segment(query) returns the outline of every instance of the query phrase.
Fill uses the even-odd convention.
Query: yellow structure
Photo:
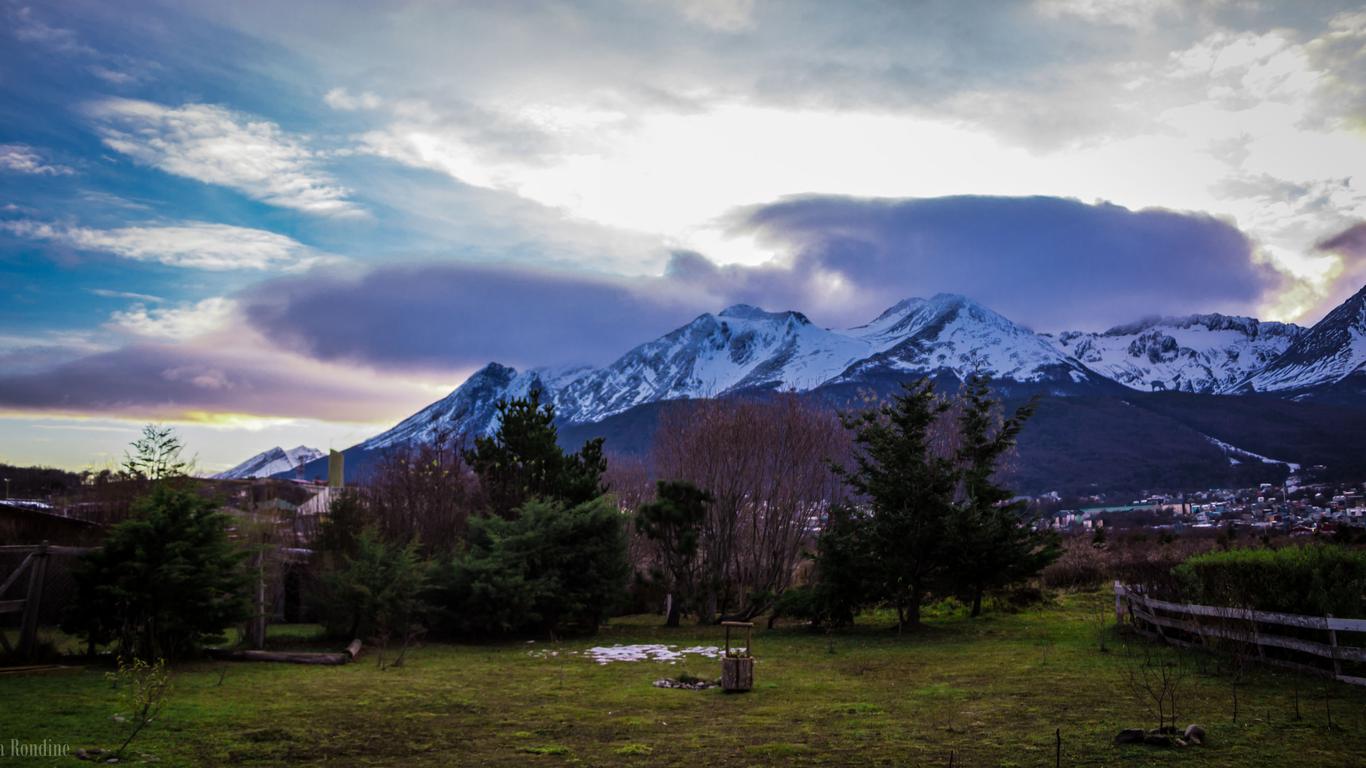
[[[344,487],[344,457],[342,453],[335,450],[330,450],[329,455],[329,470],[328,487],[339,488]]]

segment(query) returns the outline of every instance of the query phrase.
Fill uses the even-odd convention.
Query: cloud
[[[371,110],[380,107],[383,102],[378,96],[371,92],[364,92],[352,95],[346,88],[337,87],[330,90],[324,95],[324,101],[329,107],[341,111]]]
[[[98,131],[105,145],[140,162],[172,174],[208,183],[229,187],[271,205],[327,216],[354,216],[364,213],[349,197],[351,192],[318,167],[320,158],[301,137],[284,132],[277,124],[209,104],[187,104],[180,107],[169,107],[147,101],[113,98],[91,104],[87,110],[98,122]]]
[[[117,311],[111,315],[109,326],[114,329],[137,336],[172,340],[192,338],[225,328],[236,316],[237,302],[224,297],[213,297],[194,303],[187,303],[172,307],[149,308],[143,304],[136,304],[127,310]]]
[[[169,225],[151,225],[104,229],[62,225],[27,219],[0,221],[0,229],[28,239],[52,241],[82,250],[109,253],[132,260],[157,262],[172,266],[213,271],[248,269],[263,270],[299,270],[331,258],[318,254],[292,238],[262,230],[222,224],[192,221]]]
[[[21,7],[12,13],[12,33],[20,41],[40,44],[60,53],[92,55],[96,53],[94,49],[82,43],[75,31],[66,28],[50,25],[34,15],[30,7]]]
[[[1043,330],[1103,327],[1147,315],[1218,311],[1252,312],[1285,281],[1279,273],[1258,261],[1249,238],[1229,223],[1201,214],[1152,209],[1136,211],[1106,203],[1090,205],[1071,199],[1040,197],[1013,198],[966,196],[902,200],[809,196],[753,208],[736,215],[733,227],[790,252],[786,263],[752,270],[728,269],[711,278],[753,295],[774,292],[802,300],[851,320],[841,306],[883,306],[912,292],[921,296],[943,291],[967,294],[1015,319]]]
[[[743,301],[773,310],[798,309],[822,325],[846,327],[866,322],[900,299],[946,291],[966,294],[1018,321],[1043,330],[1102,328],[1148,315],[1219,311],[1250,313],[1282,281],[1279,274],[1256,262],[1251,243],[1235,227],[1207,216],[1156,210],[1134,211],[1108,204],[1089,205],[1068,199],[955,197],[917,200],[876,200],[836,197],[806,197],[737,212],[730,225],[740,234],[759,238],[784,255],[760,266],[720,265],[695,252],[676,251],[663,275],[629,279],[463,264],[388,265],[347,277],[312,274],[269,281],[238,297],[247,321],[259,332],[300,353],[326,360],[355,361],[398,369],[444,369],[476,366],[492,360],[520,366],[602,363],[701,314]]]
[[[104,414],[129,418],[211,420],[226,414],[291,418],[314,418],[337,421],[375,421],[399,418],[434,398],[430,386],[399,378],[385,378],[357,368],[329,365],[276,350],[254,337],[243,339],[241,332],[202,336],[194,343],[168,343],[144,342],[59,363],[43,370],[0,375],[0,410],[73,414]]]
[[[40,154],[32,147],[21,144],[0,144],[0,171],[4,171],[32,175],[62,176],[74,174],[75,170],[66,166],[45,162]]]
[[[384,266],[351,277],[312,274],[267,282],[238,297],[247,320],[258,332],[300,353],[328,361],[357,361],[374,366],[437,370],[467,369],[494,360],[521,366],[605,363],[635,345],[668,330],[708,308],[708,300],[684,290],[667,291],[660,278],[625,279],[508,267],[436,263]]]
[[[1324,239],[1315,245],[1315,250],[1331,262],[1324,280],[1325,288],[1315,296],[1318,300],[1308,315],[1315,320],[1324,315],[1366,285],[1366,221],[1359,221]]]
[[[164,298],[153,295],[133,292],[120,291],[100,288],[90,289],[92,294],[105,298],[131,299],[139,302],[150,303],[163,302]]]

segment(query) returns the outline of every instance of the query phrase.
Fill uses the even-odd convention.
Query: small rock
[[[1190,724],[1186,729],[1184,733],[1185,740],[1196,745],[1203,745],[1206,740],[1206,732],[1204,728],[1197,724]]]
[[[1114,741],[1115,745],[1124,744],[1139,743],[1143,741],[1146,735],[1145,731],[1141,729],[1123,729],[1115,736]]]

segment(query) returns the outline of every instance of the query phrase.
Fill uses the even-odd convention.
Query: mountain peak
[[[271,448],[252,457],[230,469],[212,476],[213,479],[248,479],[268,477],[289,471],[322,456],[322,452],[313,448],[301,445],[287,451],[278,446]]]
[[[771,312],[749,304],[739,303],[721,310],[716,317],[761,321],[781,321],[789,319],[793,319],[802,324],[809,324],[809,321],[804,314],[794,311]]]

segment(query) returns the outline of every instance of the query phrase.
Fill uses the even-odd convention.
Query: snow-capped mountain
[[[878,375],[913,376],[947,372],[962,380],[975,371],[989,373],[994,379],[1035,384],[1049,382],[1077,384],[1091,381],[1096,376],[1038,334],[960,295],[940,294],[928,300],[910,299],[900,302],[868,324],[849,331],[857,337],[868,342],[873,353],[850,366],[834,381],[842,383]]]
[[[313,448],[301,446],[286,450],[277,446],[254,456],[226,471],[213,475],[212,479],[240,479],[261,478],[291,471],[296,467],[324,456],[323,452]]]
[[[1366,361],[1366,286],[1303,334],[1278,358],[1262,369],[1247,377],[1243,384],[1243,388],[1258,391],[1296,391],[1337,383],[1361,370]]]
[[[645,402],[716,396],[747,389],[811,390],[874,350],[866,339],[815,326],[800,312],[769,312],[747,305],[735,305],[715,315],[704,314],[679,329],[633,349],[613,363],[569,383],[554,396],[558,414],[569,421],[584,422],[599,420]]]
[[[495,363],[490,363],[471,376],[449,395],[419,411],[385,432],[361,443],[357,447],[364,450],[380,450],[398,445],[443,441],[466,435],[483,435],[495,430],[498,423],[496,406],[498,401],[527,396],[534,388],[545,393],[544,401],[554,402],[554,395],[568,382],[592,370],[585,367],[561,369],[535,369],[523,372]]]
[[[1092,370],[1132,389],[1213,393],[1227,392],[1283,354],[1306,330],[1297,325],[1277,322],[1261,322],[1254,318],[1213,314],[1202,314],[1176,318],[1149,318],[1135,323],[1114,327],[1102,333],[1064,332],[1050,338],[1057,348]]]
[[[709,313],[659,338],[638,346],[604,368],[517,370],[491,362],[445,398],[411,416],[392,429],[356,447],[372,450],[444,436],[487,434],[497,427],[496,402],[540,389],[562,420],[573,423],[592,423],[647,403],[762,390],[808,391],[827,384],[852,383],[890,376],[951,375],[961,379],[976,370],[1005,381],[1066,386],[1102,379],[1041,337],[963,296],[942,294],[927,299],[907,299],[885,311],[870,323],[847,330],[820,328],[798,311],[770,312],[747,305],[734,305],[714,315]]]

